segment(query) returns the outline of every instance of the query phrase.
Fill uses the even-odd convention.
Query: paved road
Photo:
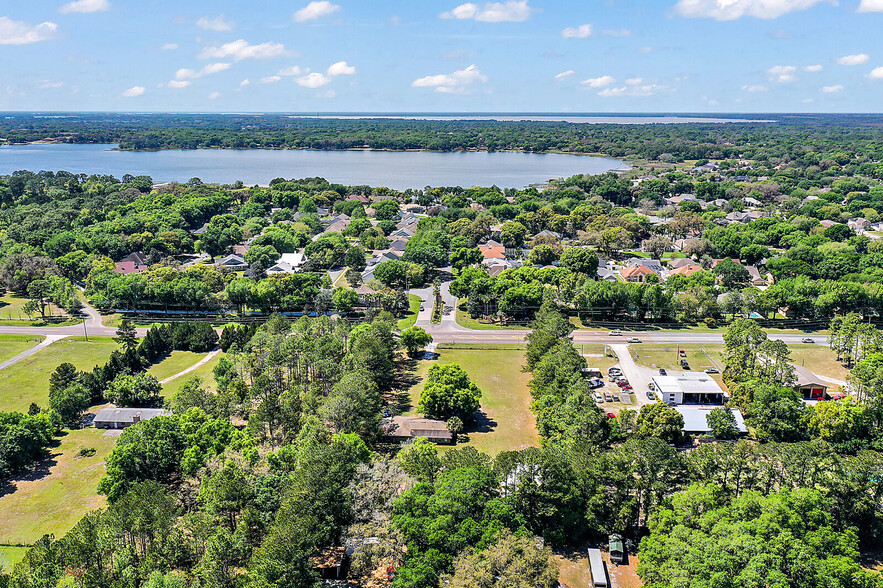
[[[33,354],[53,343],[64,338],[68,337],[68,335],[58,334],[54,334],[45,336],[44,340],[33,347],[6,361],[0,364],[0,370],[4,369]]]

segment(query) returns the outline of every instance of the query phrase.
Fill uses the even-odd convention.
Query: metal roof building
[[[726,394],[711,376],[703,372],[684,372],[680,375],[653,376],[652,380],[655,388],[658,392],[661,400],[665,402],[673,402],[677,404],[723,404]]]
[[[673,407],[677,412],[681,414],[684,420],[684,425],[681,431],[688,434],[706,434],[711,432],[711,428],[708,424],[707,417],[714,409],[727,407],[705,405],[701,406],[682,405]],[[736,427],[740,434],[747,434],[748,430],[744,422],[741,412],[735,408],[729,408],[735,419],[736,423]]]

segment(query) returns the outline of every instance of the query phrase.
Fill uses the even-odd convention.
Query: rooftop
[[[723,394],[723,391],[713,378],[703,372],[684,372],[683,375],[661,376],[653,376],[653,381],[658,390],[665,393],[676,393],[680,392],[691,393],[700,393]]]
[[[711,432],[711,428],[708,424],[707,417],[710,412],[721,406],[682,405],[672,407],[683,416],[684,422],[683,431],[698,433],[707,433]],[[748,431],[741,413],[737,408],[729,408],[736,421],[736,428],[741,433],[747,433]]]

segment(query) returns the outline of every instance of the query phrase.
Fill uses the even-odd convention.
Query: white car
[[[597,404],[598,403],[603,403],[603,398],[601,394],[596,392],[596,393],[593,394],[593,397]]]
[[[640,338],[636,337],[632,337],[626,340],[629,343],[642,343],[642,341]]]
[[[622,332],[618,330],[614,330],[609,332],[609,336],[622,336]]]

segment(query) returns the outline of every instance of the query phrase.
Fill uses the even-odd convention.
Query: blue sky
[[[402,112],[880,112],[883,95],[883,0],[599,0],[504,0],[500,2],[373,0],[264,1],[220,0],[37,0],[0,3],[0,110]]]

